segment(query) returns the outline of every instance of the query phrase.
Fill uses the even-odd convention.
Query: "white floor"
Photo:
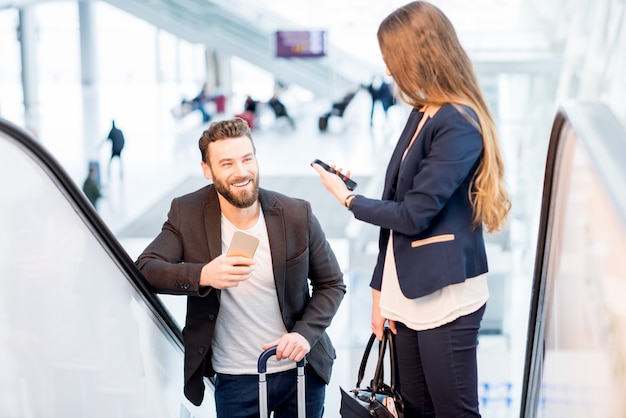
[[[264,113],[259,129],[254,132],[262,180],[293,176],[314,178],[318,176],[308,164],[317,157],[351,170],[355,178],[361,177],[366,180],[359,187],[359,192],[372,197],[378,196],[382,178],[380,174],[403,124],[407,109],[399,106],[393,107],[386,120],[381,109],[377,109],[373,128],[369,126],[370,99],[366,92],[361,91],[350,106],[343,120],[331,119],[328,132],[320,133],[317,127],[317,118],[331,107],[329,103],[312,102],[299,104],[290,109],[298,125],[295,131]],[[169,104],[164,102],[156,108],[157,118],[140,113],[137,118],[130,110],[115,119],[126,135],[127,144],[121,162],[114,160],[108,176],[106,145],[99,151],[104,197],[98,205],[99,213],[115,234],[120,233],[143,216],[174,189],[178,190],[185,179],[193,178],[190,187],[201,182],[200,159],[197,141],[204,127],[198,114],[189,114],[188,119],[178,123],[169,116]],[[479,377],[482,415],[488,418],[516,416],[520,397],[529,288],[528,278],[515,271],[516,262],[510,258],[516,251],[497,259],[499,252],[494,249],[490,261],[496,269],[509,270],[505,290],[491,297],[506,308],[502,313],[502,333],[481,336],[479,347]],[[339,385],[349,389],[354,386],[363,348],[369,336],[369,319],[370,307],[368,277],[375,253],[375,231],[358,222],[348,220],[343,231],[332,230],[330,241],[345,269],[348,293],[329,331],[338,351],[333,378],[327,394],[326,417],[338,417]],[[78,185],[82,185],[87,165],[78,149],[84,144],[77,129],[67,128],[67,116],[73,109],[71,104],[59,110],[59,115],[47,114],[40,135],[41,140],[67,169]],[[284,192],[310,200],[323,225],[334,211],[343,211],[338,203],[326,200],[327,195],[321,183],[299,187],[301,183],[286,184]],[[151,238],[126,236],[119,239],[133,259]],[[166,298],[176,312],[181,309],[184,298]],[[214,118],[226,118],[239,111],[240,105],[234,104],[232,109]],[[154,219],[150,228],[158,230],[166,215],[166,207],[160,219]],[[360,239],[359,249],[352,248],[356,236]]]

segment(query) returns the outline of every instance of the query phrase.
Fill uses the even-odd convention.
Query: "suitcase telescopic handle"
[[[260,418],[266,418],[269,416],[267,398],[267,379],[266,375],[267,369],[267,362],[271,356],[276,355],[276,345],[266,350],[259,356],[258,361],[259,385],[259,398]],[[305,358],[304,358],[297,362],[297,400],[298,418],[305,418],[306,415],[305,408],[306,401],[305,396]]]
[[[271,357],[276,355],[276,349],[277,351],[276,345],[266,350],[259,356],[258,363],[258,373],[266,373],[267,369],[267,362]],[[304,358],[297,362],[297,367],[304,367],[305,363],[305,359]]]

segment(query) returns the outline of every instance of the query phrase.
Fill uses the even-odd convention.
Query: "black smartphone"
[[[351,179],[344,176],[338,173],[332,168],[329,165],[318,159],[315,159],[312,164],[318,164],[321,166],[327,171],[331,173],[337,174],[344,182],[348,189],[352,191],[357,187],[357,183]]]

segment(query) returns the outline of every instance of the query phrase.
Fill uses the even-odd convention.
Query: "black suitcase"
[[[318,127],[320,132],[324,132],[326,131],[328,127],[328,123],[329,115],[324,115],[319,118]]]
[[[258,363],[259,385],[259,400],[260,418],[268,418],[267,389],[266,373],[267,371],[267,361],[276,354],[276,347],[273,347],[266,350],[259,356]],[[304,357],[301,361],[297,362],[297,401],[298,411],[297,418],[306,418],[305,407],[305,377],[304,373],[305,361]]]

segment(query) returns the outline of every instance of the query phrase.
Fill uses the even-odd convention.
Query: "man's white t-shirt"
[[[257,360],[262,351],[262,345],[276,340],[287,332],[280,312],[275,283],[269,241],[265,221],[261,211],[257,224],[251,228],[243,231],[260,239],[254,258],[256,262],[252,276],[235,287],[221,290],[220,308],[212,342],[212,362],[214,370],[219,373],[237,375],[258,373]],[[238,229],[222,215],[221,221],[222,233],[222,252],[225,254],[234,233]],[[275,373],[296,367],[295,362],[284,360],[278,361],[273,357],[267,362],[267,373]]]

